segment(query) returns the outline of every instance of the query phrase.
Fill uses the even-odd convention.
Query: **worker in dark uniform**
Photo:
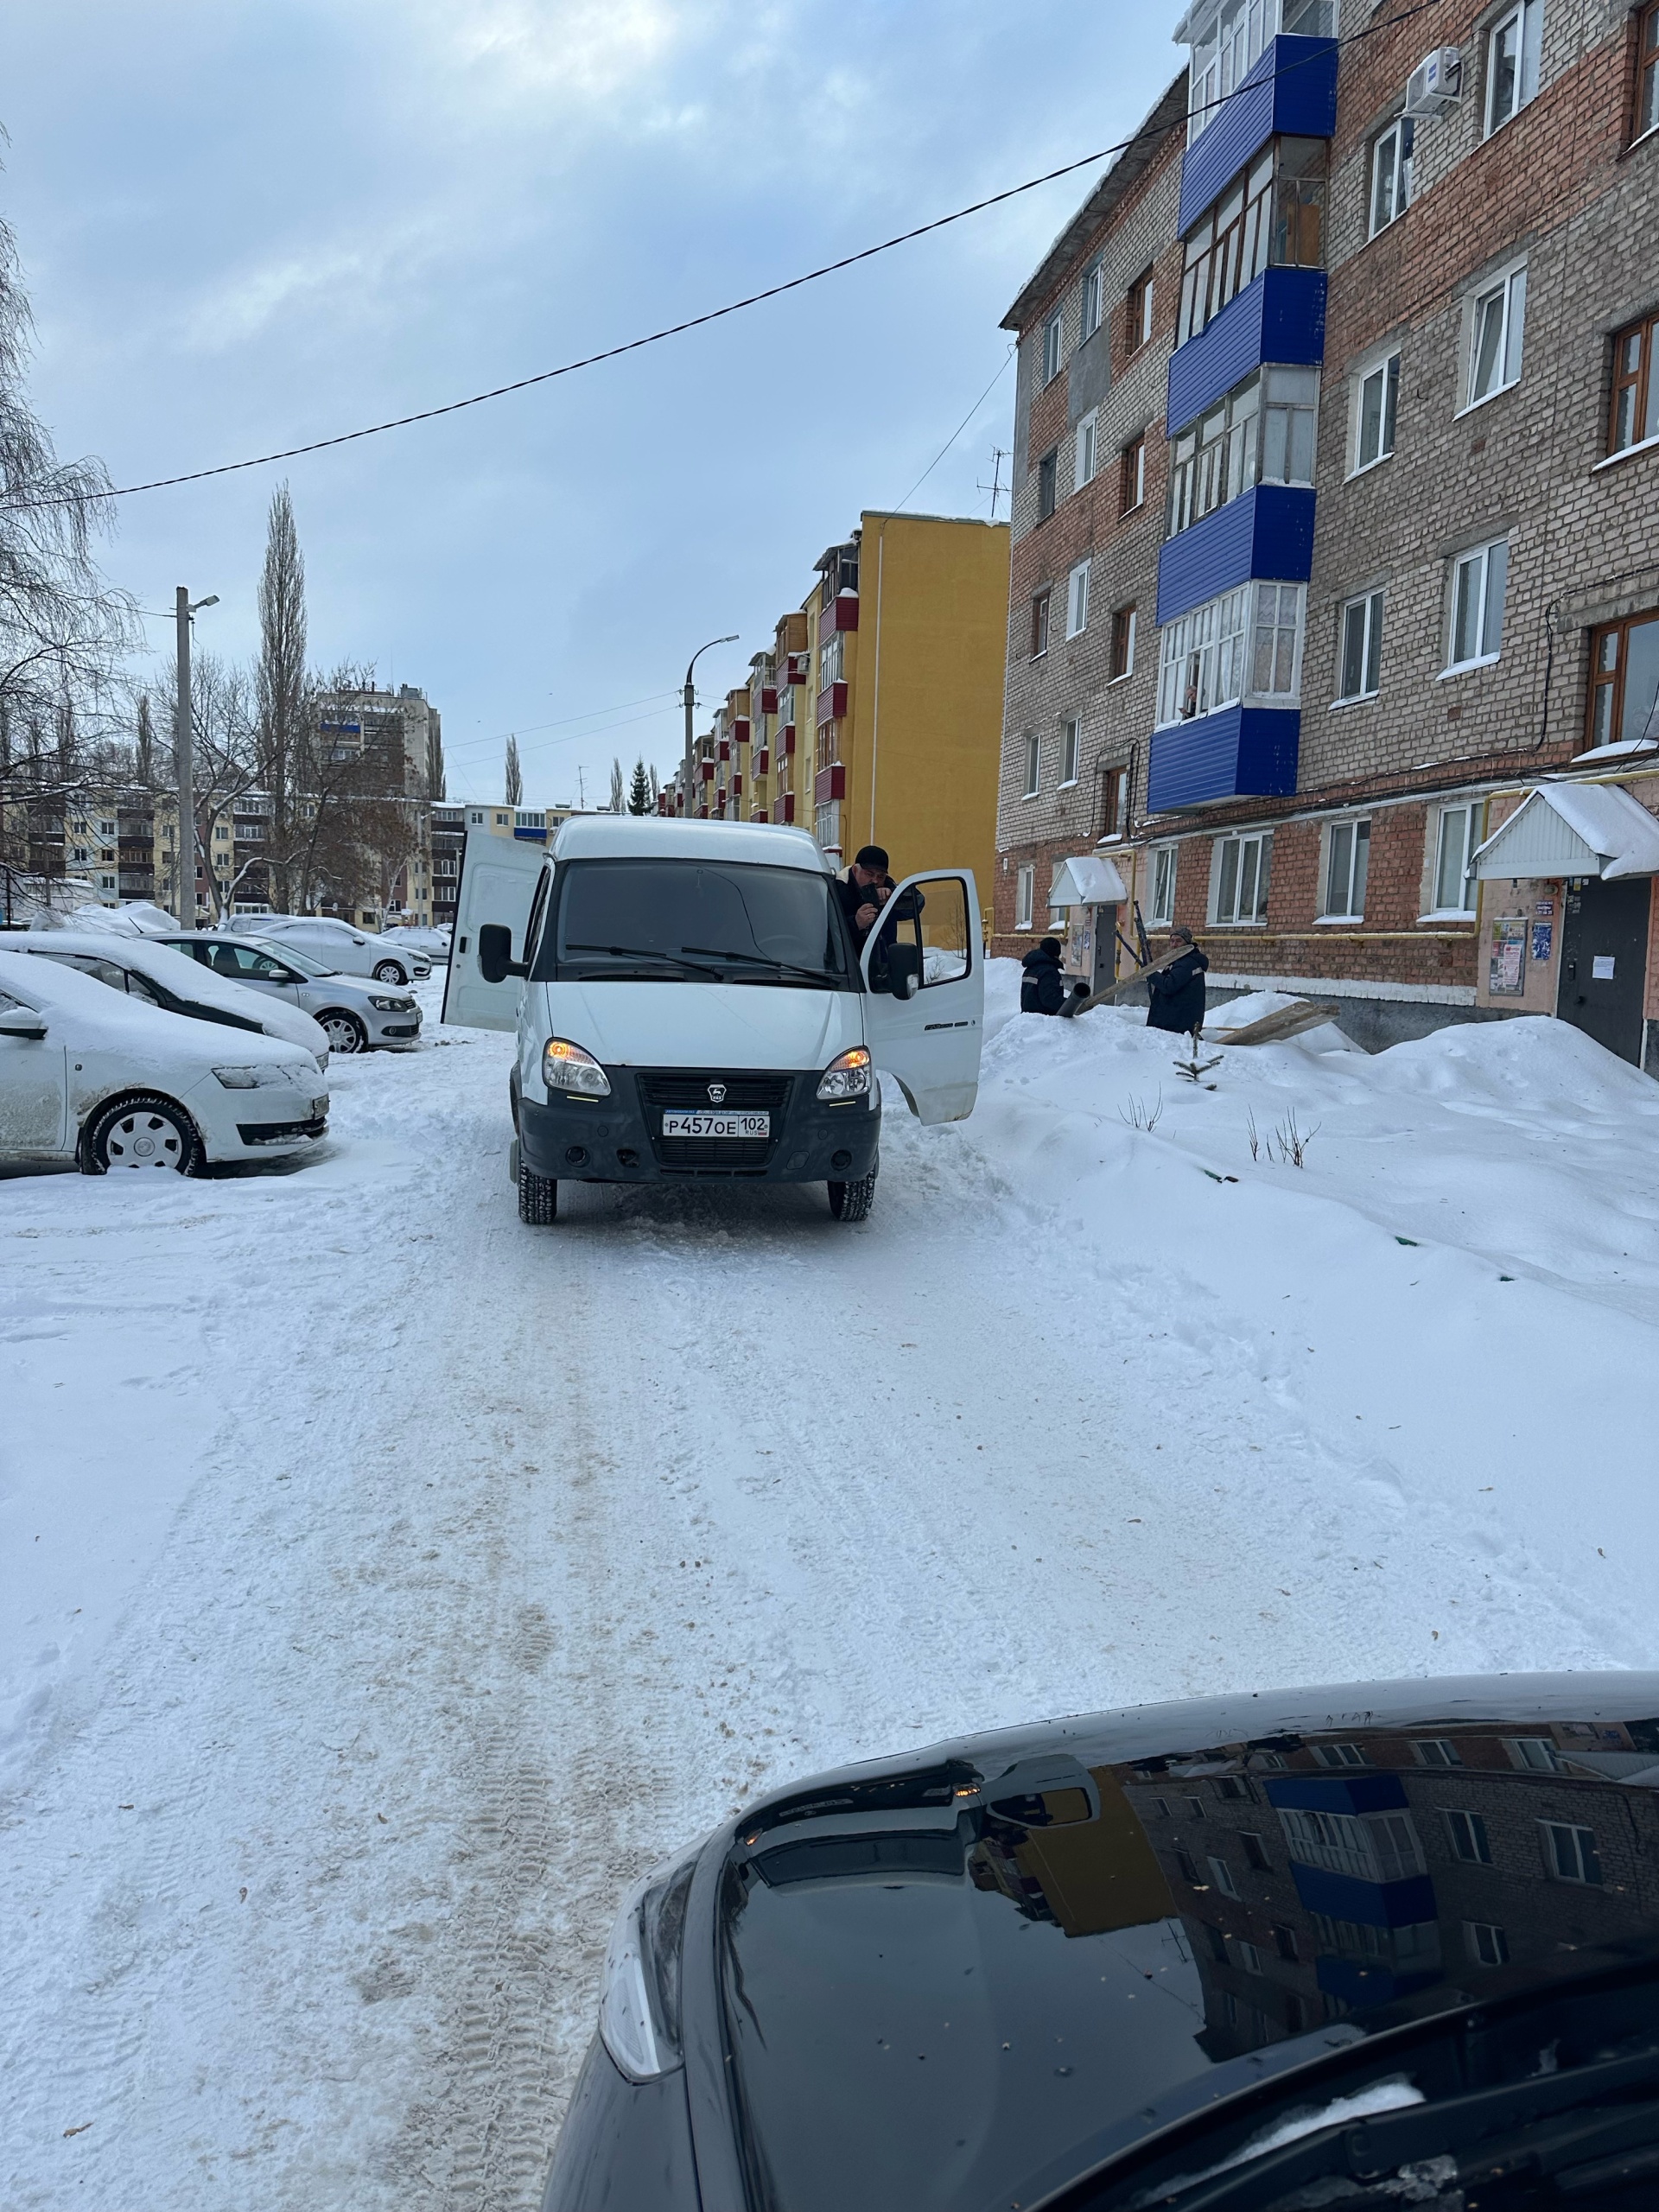
[[[1149,998],[1147,1027],[1176,1033],[1197,1033],[1202,1028],[1206,1009],[1206,990],[1203,977],[1209,965],[1206,955],[1194,944],[1191,930],[1183,925],[1171,929],[1171,949],[1185,948],[1173,962],[1146,978]]]

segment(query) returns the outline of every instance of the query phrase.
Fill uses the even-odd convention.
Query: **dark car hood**
[[[894,2212],[1026,2204],[1093,2162],[1219,2100],[1417,2017],[1647,1955],[1659,1938],[1659,1675],[1629,1674],[1375,1684],[1144,1707],[963,1740],[906,1759],[852,1768],[761,1802],[728,1840],[716,1897],[715,1953],[739,2127],[756,2202]]]

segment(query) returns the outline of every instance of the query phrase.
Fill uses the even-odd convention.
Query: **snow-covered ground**
[[[968,1125],[926,1133],[890,1103],[876,1213],[861,1228],[834,1224],[817,1189],[566,1190],[556,1229],[523,1230],[505,1173],[506,1039],[437,1029],[417,1052],[335,1063],[327,1151],[296,1172],[158,1185],[54,1176],[0,1182],[0,1908],[8,1998],[0,2012],[0,2202],[10,2212],[164,2204],[170,2212],[502,2212],[531,2205],[581,2047],[613,1903],[636,1871],[767,1783],[955,1731],[1147,1697],[1369,1675],[1651,1662],[1659,1529],[1647,1395],[1659,1320],[1659,1089],[1554,1023],[1463,1028],[1368,1059],[1326,1030],[1291,1046],[1227,1051],[1208,1090],[1178,1077],[1175,1043],[1110,1010],[1066,1023],[1013,1017],[1013,978],[999,964],[980,1109]],[[1313,1138],[1301,1169],[1265,1153],[1291,1113]]]

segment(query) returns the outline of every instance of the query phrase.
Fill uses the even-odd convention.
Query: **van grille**
[[[679,1070],[643,1072],[637,1077],[640,1101],[656,1160],[666,1172],[710,1174],[763,1174],[780,1141],[795,1080],[789,1073]],[[661,1134],[663,1110],[769,1111],[772,1116],[772,1137],[765,1141],[722,1139],[664,1139]],[[725,1086],[725,1096],[717,1105],[708,1096],[710,1084]]]

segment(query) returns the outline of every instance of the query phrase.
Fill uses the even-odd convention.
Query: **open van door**
[[[984,971],[975,880],[970,871],[952,871],[908,876],[891,898],[862,955],[867,1035],[875,1064],[895,1076],[913,1113],[926,1125],[964,1119],[976,1103],[983,1032]]]
[[[448,1025],[516,1031],[522,979],[511,976],[498,983],[486,982],[478,963],[479,928],[491,923],[506,927],[512,933],[514,959],[523,960],[526,954],[524,936],[537,881],[548,854],[542,842],[469,833],[465,840],[441,1020]]]

